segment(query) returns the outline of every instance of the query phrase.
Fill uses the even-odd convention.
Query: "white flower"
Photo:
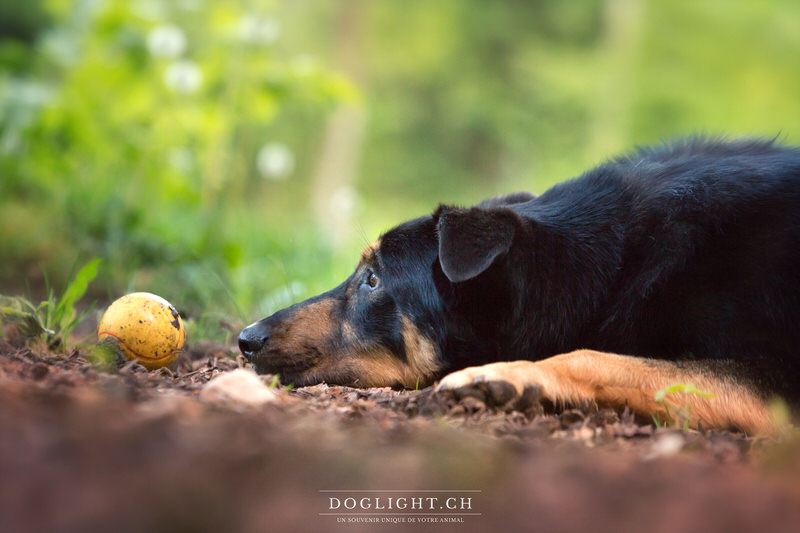
[[[189,173],[194,167],[194,156],[191,149],[187,147],[177,147],[172,149],[168,153],[168,160],[171,167],[178,172],[183,173]]]
[[[166,6],[159,0],[139,0],[130,3],[130,8],[133,15],[146,20],[159,21],[167,18]]]
[[[301,76],[308,76],[314,73],[317,67],[317,60],[311,55],[305,54],[301,54],[291,58],[290,66],[296,75]]]
[[[15,131],[7,129],[0,137],[0,153],[6,154],[10,154],[18,151],[22,144],[21,142],[20,135]]]
[[[165,71],[164,76],[164,82],[167,87],[174,92],[181,94],[190,94],[196,92],[202,83],[203,75],[198,65],[192,61],[188,60],[179,60],[169,65]]]
[[[281,180],[286,178],[293,172],[295,164],[294,155],[288,147],[280,143],[268,143],[259,150],[256,160],[257,168],[263,177],[274,180]]]
[[[333,211],[350,216],[359,214],[363,209],[363,202],[359,193],[353,186],[345,185],[336,189],[330,197],[330,206]]]
[[[57,63],[62,66],[70,66],[76,64],[82,55],[79,47],[73,34],[65,30],[53,30],[44,33],[42,39],[42,48],[46,55],[53,59]]]
[[[196,11],[202,8],[202,0],[178,0],[177,5],[182,9],[188,11]]]
[[[182,55],[186,48],[186,38],[184,32],[177,26],[168,24],[159,26],[151,30],[147,37],[147,47],[149,51],[153,56],[162,58],[173,59]]]
[[[39,107],[48,102],[51,96],[51,92],[48,87],[41,83],[18,78],[10,77],[0,90],[0,96],[13,108],[19,106],[27,108],[35,107]]]
[[[281,32],[281,27],[279,22],[275,19],[271,17],[263,15],[254,15],[250,14],[242,17],[239,22],[239,34],[241,39],[247,42],[254,44],[266,46],[273,44],[278,38]]]

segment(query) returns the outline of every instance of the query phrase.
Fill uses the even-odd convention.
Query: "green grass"
[[[23,297],[0,296],[0,319],[18,321],[20,333],[30,341],[40,341],[50,350],[67,351],[71,334],[92,309],[93,305],[79,312],[75,306],[85,294],[91,282],[97,275],[101,259],[94,259],[82,267],[72,278],[61,295],[56,295],[53,289],[48,286],[46,299],[36,305]]]
[[[685,431],[689,430],[691,418],[691,409],[688,402],[684,403],[683,407],[673,412],[667,403],[667,397],[682,393],[688,395],[694,395],[706,398],[713,398],[713,393],[697,389],[692,383],[676,383],[657,391],[654,395],[654,400],[664,408],[666,415],[666,420],[662,422],[657,414],[652,414],[653,421],[657,427],[681,427]]]

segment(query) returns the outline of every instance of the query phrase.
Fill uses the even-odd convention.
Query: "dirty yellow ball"
[[[142,365],[151,370],[168,365],[177,358],[185,340],[185,330],[179,314],[171,304],[161,297],[149,293],[142,292],[129,294],[118,299],[109,306],[100,321],[97,331],[98,339],[102,341],[109,337],[117,340],[126,358],[130,360],[137,359]]]

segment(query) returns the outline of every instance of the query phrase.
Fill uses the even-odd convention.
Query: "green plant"
[[[0,296],[0,318],[20,321],[19,332],[28,339],[41,339],[48,349],[66,349],[70,334],[92,308],[91,305],[79,313],[76,308],[76,304],[85,294],[91,282],[97,275],[101,259],[94,259],[82,267],[67,285],[60,297],[48,285],[47,292],[47,299],[35,306],[27,298]]]
[[[112,337],[108,337],[100,341],[84,347],[84,354],[87,359],[96,369],[107,372],[116,372],[125,361],[125,357],[118,343]]]
[[[699,390],[692,383],[676,383],[657,391],[654,395],[654,400],[658,403],[662,405],[666,414],[666,420],[663,424],[657,414],[651,415],[657,427],[676,426],[681,425],[684,431],[689,429],[691,417],[691,409],[689,403],[684,403],[684,406],[673,414],[666,400],[668,396],[683,393],[689,395],[695,395],[706,398],[713,398],[714,394],[712,392]]]

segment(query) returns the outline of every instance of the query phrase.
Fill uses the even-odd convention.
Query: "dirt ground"
[[[5,532],[224,532],[424,530],[475,531],[800,531],[800,443],[790,438],[780,443],[729,432],[686,432],[656,428],[625,413],[570,410],[562,413],[543,413],[537,404],[524,412],[496,413],[474,397],[460,401],[437,399],[427,390],[355,389],[322,385],[291,390],[279,387],[260,405],[211,397],[203,392],[209,381],[246,365],[241,356],[215,346],[196,344],[169,370],[150,372],[132,362],[104,372],[88,363],[85,352],[74,350],[62,356],[29,349],[7,334],[0,342],[0,531]]]

